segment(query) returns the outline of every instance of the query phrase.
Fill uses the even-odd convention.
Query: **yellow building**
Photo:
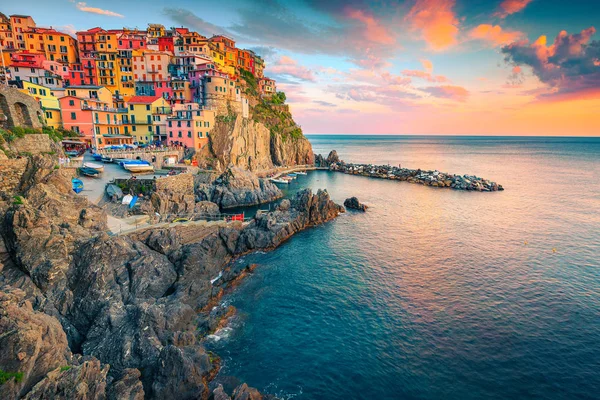
[[[112,105],[113,103],[112,94],[107,88],[99,86],[89,85],[85,85],[83,86],[69,86],[66,90],[65,96],[72,96],[84,99],[90,99],[99,101],[106,104]]]
[[[62,123],[60,103],[56,94],[51,89],[44,86],[26,81],[18,81],[19,91],[34,97],[42,109],[47,125],[55,129],[62,127]]]
[[[10,24],[15,48],[22,50],[26,50],[26,32],[36,27],[36,24],[31,16],[21,15],[10,15]]]
[[[164,25],[158,24],[148,24],[147,35],[150,38],[155,38],[164,37],[166,33],[166,29],[165,29]]]
[[[165,130],[166,118],[161,117],[165,114],[159,110],[171,109],[165,98],[158,96],[135,96],[129,99],[128,104],[129,122],[131,126],[131,135],[135,137],[134,143],[141,144],[151,143],[155,140],[155,136],[160,137],[164,135]]]
[[[101,103],[95,103],[95,108],[92,108],[93,115],[94,137],[94,142],[97,148],[101,148],[106,145],[111,144],[105,139],[108,137],[112,137],[112,135],[129,135],[131,127],[127,108],[113,108]]]

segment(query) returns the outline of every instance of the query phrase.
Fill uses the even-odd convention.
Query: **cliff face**
[[[91,399],[112,398],[208,398],[210,394],[207,383],[216,372],[218,365],[199,340],[218,324],[218,316],[211,312],[209,306],[221,293],[226,281],[215,281],[231,259],[251,251],[275,247],[297,231],[332,219],[344,210],[330,200],[327,192],[312,193],[308,188],[291,201],[284,200],[275,212],[259,215],[247,225],[239,223],[204,225],[187,224],[169,228],[149,229],[127,235],[111,237],[106,234],[106,216],[104,211],[71,192],[68,178],[46,166],[42,157],[32,160],[23,176],[19,200],[9,206],[0,228],[10,259],[5,263],[4,250],[0,248],[0,346],[4,350],[0,357],[0,369],[16,374],[0,388],[0,398],[87,398]],[[232,279],[243,271],[230,271],[226,274]],[[236,393],[249,393],[248,387],[240,386]],[[255,398],[243,395],[234,398]]]
[[[253,171],[264,171],[275,167],[314,164],[314,156],[310,142],[304,136],[300,127],[295,123],[287,105],[274,105],[253,97],[250,102],[249,118],[245,118],[240,114],[229,110],[227,114],[223,114],[218,117],[216,125],[210,133],[209,138],[209,145],[201,156],[205,164],[210,164],[219,171],[223,171],[229,164]]]

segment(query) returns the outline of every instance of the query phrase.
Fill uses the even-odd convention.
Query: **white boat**
[[[104,172],[104,165],[90,162],[84,162],[82,167],[94,169],[100,173]]]
[[[123,168],[130,172],[134,173],[145,172],[150,172],[154,171],[154,167],[150,164],[149,163],[147,164],[125,164],[124,163]]]
[[[275,183],[284,184],[289,184],[289,180],[274,178],[270,178],[271,182]]]
[[[306,175],[308,174],[304,171],[300,171],[295,173],[297,174],[295,175]]]

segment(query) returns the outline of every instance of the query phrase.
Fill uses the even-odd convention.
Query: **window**
[[[74,106],[75,102],[74,104],[74,100],[69,100],[69,106]]]
[[[152,132],[152,126],[148,126],[148,131],[151,132]]]
[[[47,119],[52,119],[53,115],[52,117],[52,112],[45,112],[45,115]]]
[[[180,130],[178,133],[178,137],[182,138],[180,137],[182,137],[182,133]]]
[[[171,127],[172,127],[172,121],[168,121],[168,126]]]
[[[63,36],[61,36],[60,39],[61,42],[64,42],[65,40]]]
[[[169,132],[169,137],[173,138],[171,137],[173,137],[173,133],[171,132]]]
[[[130,110],[134,110],[134,105],[131,105],[129,106]]]
[[[134,131],[135,132],[137,127],[134,125],[132,127],[132,131]]]
[[[202,138],[202,132],[198,132],[198,138]]]
[[[188,131],[188,138],[191,138],[192,136],[192,135],[191,131]]]
[[[71,112],[71,118],[72,120],[76,120],[76,114],[75,112]]]

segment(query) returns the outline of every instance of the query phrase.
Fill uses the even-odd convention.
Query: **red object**
[[[192,166],[198,166],[198,164],[197,160],[193,160],[192,162]]]
[[[242,213],[243,214],[238,214],[234,215],[231,217],[231,221],[244,221],[244,214]]]

